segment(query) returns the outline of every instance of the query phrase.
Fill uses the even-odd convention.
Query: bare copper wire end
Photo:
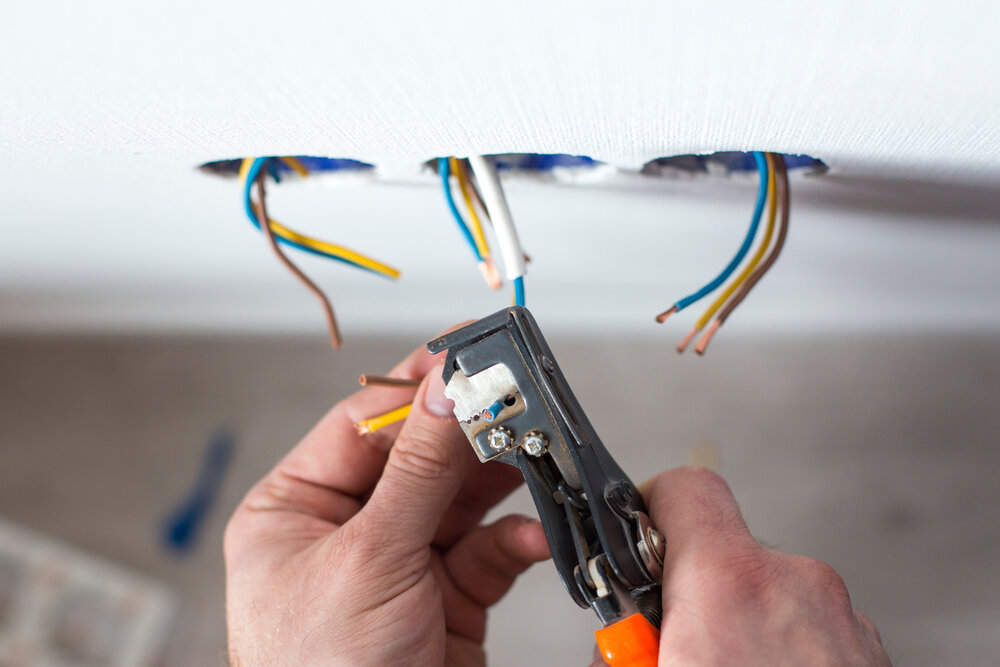
[[[264,182],[266,171],[262,169],[256,182],[258,201],[254,203],[261,230],[264,234],[271,248],[285,267],[309,289],[321,303],[325,313],[332,347],[339,350],[342,346],[342,341],[332,305],[324,292],[293,263],[282,251],[275,238],[267,212],[265,200],[266,198]]]
[[[419,386],[421,381],[416,379],[400,378],[395,378],[371,374],[361,374],[358,381],[361,386],[375,386],[415,388]]]
[[[688,345],[694,338],[700,330],[696,325],[678,345],[676,349],[678,353],[683,353]]]
[[[677,312],[678,308],[674,306],[669,309],[663,312],[656,316],[655,321],[662,324],[669,316]]]
[[[478,267],[486,282],[491,289],[496,290],[502,286],[502,282],[498,271],[491,258],[485,258],[484,260],[478,263]]]
[[[363,436],[368,434],[372,431],[369,425],[365,423],[355,423],[354,427],[356,431],[359,436]]]
[[[698,355],[704,355],[705,352],[711,339],[722,324],[717,318],[708,329],[696,345],[695,350]]]

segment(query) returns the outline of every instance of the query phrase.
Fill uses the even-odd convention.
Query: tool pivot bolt
[[[510,447],[513,440],[511,432],[505,427],[495,427],[488,433],[488,442],[491,448],[497,451],[502,451]]]
[[[529,431],[525,436],[522,443],[523,448],[529,455],[537,457],[544,453],[548,446],[548,442],[544,435],[536,431]]]

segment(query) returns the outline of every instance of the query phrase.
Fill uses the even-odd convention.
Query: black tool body
[[[656,625],[661,611],[659,586],[664,548],[662,537],[652,528],[640,493],[601,442],[559,368],[533,317],[527,309],[515,305],[427,343],[430,353],[448,352],[443,373],[447,396],[456,402],[455,413],[481,461],[497,460],[520,468],[532,495],[559,574],[573,600],[582,607],[592,606],[605,626],[640,610]]]

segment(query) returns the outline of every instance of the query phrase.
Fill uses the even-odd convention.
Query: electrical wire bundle
[[[487,284],[493,289],[499,289],[501,285],[500,275],[491,257],[482,222],[483,217],[492,226],[502,257],[505,277],[513,284],[515,305],[524,305],[524,284],[523,277],[526,271],[525,258],[499,178],[495,162],[483,156],[469,156],[468,161],[453,157],[438,158],[437,165],[447,206],[468,245]],[[467,217],[463,216],[456,204],[452,186],[452,175],[456,180],[464,202]],[[474,178],[470,178],[466,163],[470,168]]]
[[[270,246],[279,259],[320,301],[326,316],[331,343],[336,350],[342,346],[342,340],[332,306],[326,294],[293,263],[282,251],[281,244],[318,256],[339,261],[358,268],[392,279],[398,279],[400,273],[397,269],[347,248],[294,231],[268,216],[266,208],[266,192],[265,183],[268,176],[277,181],[277,171],[273,168],[274,160],[279,160],[301,176],[308,176],[309,172],[301,162],[293,157],[261,157],[244,159],[241,164],[240,177],[243,183],[243,197],[245,212],[251,223],[263,232]],[[257,202],[252,201],[251,191],[256,184]]]
[[[787,235],[789,216],[789,190],[785,160],[781,154],[754,152],[753,156],[760,176],[758,192],[750,227],[735,256],[719,275],[700,289],[676,302],[673,306],[656,317],[656,321],[662,323],[673,314],[681,311],[718,289],[733,273],[747,255],[758,231],[765,204],[767,202],[767,221],[764,234],[755,252],[739,274],[731,281],[710,306],[699,318],[692,329],[676,348],[681,354],[698,333],[708,328],[695,346],[695,350],[699,355],[704,354],[711,339],[722,325],[776,261],[784,245]],[[776,239],[774,233],[779,206],[781,210],[781,218]]]

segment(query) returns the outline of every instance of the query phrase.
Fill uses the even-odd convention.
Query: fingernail
[[[454,402],[444,395],[444,383],[441,372],[442,366],[439,365],[432,369],[424,399],[424,405],[428,412],[438,417],[446,417],[453,416]]]

